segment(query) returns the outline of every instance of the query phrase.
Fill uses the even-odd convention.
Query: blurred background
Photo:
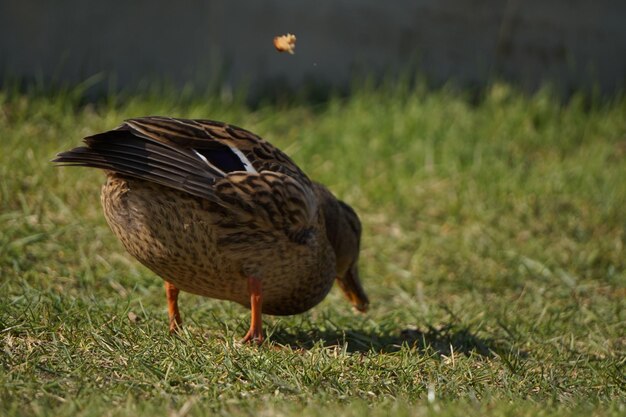
[[[224,0],[150,1],[96,1],[62,0],[47,2],[34,0],[4,1],[0,2],[0,73],[4,83],[33,82],[67,86],[82,84],[93,94],[122,89],[133,91],[146,89],[156,79],[178,87],[220,89],[224,94],[243,89],[252,99],[282,91],[300,90],[304,87],[317,91],[346,90],[354,78],[367,77],[378,79],[417,72],[435,86],[450,80],[464,87],[481,87],[497,78],[531,91],[549,82],[560,94],[569,95],[572,91],[592,90],[610,94],[623,88],[626,80],[626,3],[622,0],[507,0],[398,0],[391,2],[368,0],[319,0],[315,2],[280,0],[233,2]],[[272,37],[289,32],[297,34],[296,56],[286,56],[276,53],[272,46]]]

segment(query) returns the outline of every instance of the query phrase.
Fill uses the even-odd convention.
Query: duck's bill
[[[355,309],[361,312],[367,311],[369,304],[369,299],[365,293],[360,281],[357,267],[355,263],[347,272],[344,277],[338,277],[337,282],[345,295],[353,305]]]

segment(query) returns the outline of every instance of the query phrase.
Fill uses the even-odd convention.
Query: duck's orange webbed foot
[[[251,323],[250,328],[245,336],[241,339],[240,343],[255,343],[260,345],[264,339],[262,327],[262,290],[261,279],[254,277],[248,277],[248,290],[250,295],[251,313]]]
[[[168,304],[169,328],[170,334],[174,334],[178,332],[182,325],[182,321],[178,307],[178,302],[179,289],[175,287],[171,282],[165,281],[166,296]]]

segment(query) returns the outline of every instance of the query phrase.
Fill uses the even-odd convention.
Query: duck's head
[[[368,308],[369,304],[369,300],[362,286],[359,275],[358,266],[358,261],[360,248],[361,232],[361,223],[356,212],[348,205],[340,200],[335,200],[337,204],[334,211],[336,214],[334,221],[327,222],[327,232],[331,244],[335,252],[337,269],[337,274],[336,281],[343,292],[357,311],[365,312]]]

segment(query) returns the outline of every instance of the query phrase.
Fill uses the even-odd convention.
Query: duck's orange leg
[[[165,281],[166,296],[168,304],[169,330],[171,334],[176,333],[178,329],[182,326],[182,322],[178,307],[178,302],[179,289],[175,287],[171,282]]]
[[[254,277],[248,277],[248,290],[250,295],[251,313],[251,322],[250,329],[241,341],[242,343],[253,342],[258,344],[262,343],[264,339],[262,327],[262,290],[261,279]]]

